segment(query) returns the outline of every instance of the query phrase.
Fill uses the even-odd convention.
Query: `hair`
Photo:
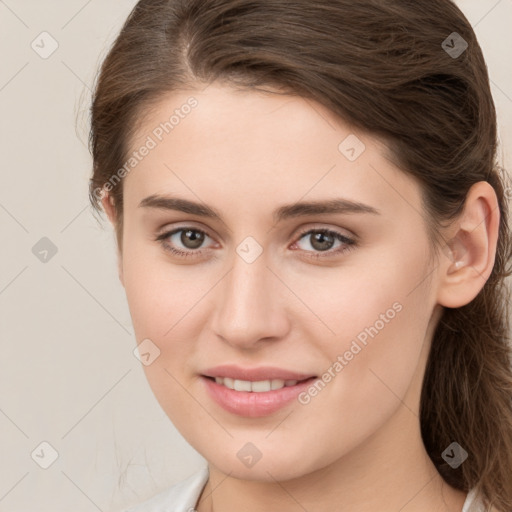
[[[460,215],[471,185],[486,180],[496,192],[500,214],[499,233],[493,270],[477,296],[464,307],[444,308],[434,332],[421,393],[420,412],[421,433],[427,453],[445,482],[466,493],[474,487],[486,506],[496,506],[501,512],[512,511],[512,372],[507,277],[511,276],[512,239],[509,223],[507,175],[497,161],[497,121],[484,56],[469,21],[451,0],[358,0],[140,0],[133,9],[100,68],[93,95],[89,140],[94,166],[88,195],[95,210],[100,213],[104,186],[126,162],[131,143],[145,114],[167,95],[179,89],[193,90],[216,81],[240,89],[273,88],[276,93],[295,95],[319,102],[353,127],[383,139],[394,164],[419,182],[427,230],[435,255],[445,243],[439,231]],[[117,243],[122,245],[123,183],[107,190],[115,208]],[[441,454],[455,440],[468,454],[468,460],[455,469],[447,464]],[[468,46],[460,55],[449,54],[442,43],[461,36]]]

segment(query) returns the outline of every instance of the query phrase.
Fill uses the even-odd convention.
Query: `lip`
[[[205,385],[208,395],[220,406],[225,410],[233,414],[246,417],[254,418],[266,416],[275,412],[289,404],[305,389],[313,383],[316,379],[315,377],[299,382],[293,386],[286,386],[277,390],[272,390],[265,392],[252,392],[232,390],[221,384],[218,384],[211,378],[201,375],[201,380]]]
[[[316,375],[297,372],[281,368],[268,366],[253,368],[246,368],[235,365],[225,364],[205,370],[201,375],[201,379],[210,398],[226,411],[241,416],[253,418],[267,416],[290,404],[296,397],[316,379]],[[289,380],[297,380],[297,384],[293,386],[286,386],[280,389],[263,392],[252,392],[232,390],[221,384],[215,383],[215,377],[224,377],[255,382],[259,381],[279,379],[284,381]]]
[[[212,377],[226,377],[234,379],[250,381],[259,381],[276,379],[287,380],[294,380],[301,381],[316,376],[313,374],[298,373],[296,372],[276,367],[269,367],[245,368],[235,365],[226,364],[207,369],[202,374],[203,376]]]

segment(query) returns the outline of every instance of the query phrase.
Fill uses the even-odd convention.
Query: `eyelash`
[[[333,237],[346,245],[334,250],[330,249],[325,251],[316,251],[306,257],[314,259],[327,258],[343,254],[352,250],[357,246],[357,242],[353,239],[347,237],[336,231],[328,229],[318,229],[312,228],[301,231],[298,235],[298,237],[294,244],[308,234],[319,233],[326,234]],[[175,255],[183,258],[194,257],[203,253],[204,249],[196,250],[191,250],[185,251],[174,248],[165,241],[174,234],[184,231],[191,231],[205,235],[211,238],[206,232],[200,229],[192,227],[182,227],[159,235],[154,240],[159,242],[165,250],[170,252]],[[313,251],[306,251],[305,252],[310,253]]]

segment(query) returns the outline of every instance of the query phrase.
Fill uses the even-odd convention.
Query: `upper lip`
[[[277,379],[286,380],[295,380],[300,381],[316,376],[313,374],[300,373],[276,367],[268,367],[244,368],[239,366],[226,364],[207,369],[201,375],[215,378],[216,377],[226,377],[239,380],[252,381],[260,381]]]

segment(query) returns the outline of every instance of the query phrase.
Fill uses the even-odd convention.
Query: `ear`
[[[494,266],[499,229],[500,213],[496,194],[492,186],[488,182],[482,181],[473,185],[468,192],[463,211],[447,233],[448,240],[443,249],[443,255],[440,260],[439,273],[440,277],[437,298],[438,303],[445,307],[454,308],[460,307],[469,303],[476,297],[485,284],[491,273]]]
[[[104,193],[102,196],[101,201],[103,209],[107,215],[110,221],[115,228],[117,220],[116,210],[115,207],[114,198],[108,193]]]
[[[110,194],[106,193],[101,200],[102,206],[108,217],[115,231],[117,231],[117,222],[118,224],[117,211],[115,205],[114,198]],[[118,243],[117,259],[118,263],[118,273],[120,281],[124,288],[124,282],[122,260],[122,252],[121,248]]]

